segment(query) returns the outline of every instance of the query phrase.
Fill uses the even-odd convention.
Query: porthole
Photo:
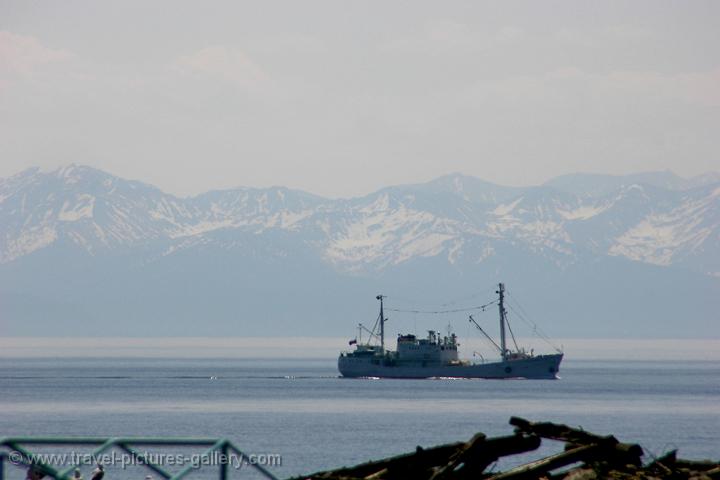
[[[512,368],[508,366],[508,367],[505,368],[505,373],[509,373],[508,374],[512,372]]]

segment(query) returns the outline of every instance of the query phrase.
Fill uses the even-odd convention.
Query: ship
[[[481,307],[498,304],[500,328],[499,345],[470,314],[469,319],[497,349],[500,357],[497,361],[472,362],[467,360],[461,360],[458,355],[458,337],[450,332],[444,336],[437,331],[429,330],[426,338],[420,338],[412,334],[399,334],[397,338],[397,349],[393,351],[385,348],[385,317],[383,300],[387,297],[380,295],[375,298],[381,303],[379,317],[373,330],[365,329],[370,335],[366,343],[354,339],[348,342],[356,348],[352,351],[341,352],[338,359],[338,369],[343,377],[356,378],[376,378],[419,379],[429,378],[538,379],[557,379],[561,362],[564,354],[560,349],[556,349],[556,353],[536,355],[533,350],[528,351],[515,345],[515,350],[509,347],[506,337],[506,329],[510,331],[505,306],[505,284],[499,283],[496,293],[499,298]],[[373,340],[379,340],[379,344],[372,343]],[[375,331],[379,325],[379,336]]]

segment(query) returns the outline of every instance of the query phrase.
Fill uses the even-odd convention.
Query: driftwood
[[[418,447],[415,452],[349,467],[317,473],[295,479],[320,480],[393,480],[408,479],[431,480],[458,480],[481,479],[497,480],[562,479],[566,480],[623,479],[690,479],[695,480],[720,479],[720,462],[704,461],[700,462],[678,459],[675,450],[646,464],[642,464],[643,449],[639,445],[619,442],[614,436],[602,436],[564,425],[545,422],[532,422],[513,416],[509,423],[515,427],[515,435],[492,438],[488,438],[480,432],[467,442],[458,442],[425,449]],[[541,438],[565,442],[565,451],[501,472],[488,471],[488,467],[501,458],[535,450],[541,445]]]

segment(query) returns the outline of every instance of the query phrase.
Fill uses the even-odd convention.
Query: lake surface
[[[228,437],[247,452],[281,454],[283,464],[269,469],[282,477],[362,462],[414,450],[417,445],[429,446],[468,439],[479,430],[491,436],[513,433],[507,422],[512,414],[539,421],[555,421],[576,425],[597,433],[612,433],[622,441],[639,442],[650,456],[678,448],[683,458],[720,458],[720,363],[712,361],[565,361],[558,381],[490,380],[380,380],[339,378],[334,359],[261,359],[33,358],[0,359],[0,436],[56,435]]]

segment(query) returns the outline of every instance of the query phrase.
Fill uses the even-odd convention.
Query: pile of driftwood
[[[588,480],[593,479],[720,479],[720,462],[700,462],[677,459],[675,450],[644,465],[642,461],[643,451],[639,445],[619,442],[614,436],[601,436],[559,424],[530,422],[522,418],[512,417],[509,423],[515,427],[515,435],[491,438],[479,433],[466,443],[459,442],[426,449],[418,447],[416,452],[330,471],[317,473],[299,478],[317,480],[377,480],[426,479],[430,480],[481,479],[499,480],[542,479]],[[535,450],[540,446],[542,438],[565,442],[564,451],[502,472],[494,472],[489,468],[501,458]]]

